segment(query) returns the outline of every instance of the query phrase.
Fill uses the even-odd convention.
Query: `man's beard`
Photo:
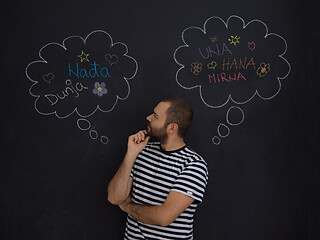
[[[161,144],[165,144],[167,142],[168,136],[167,131],[166,133],[166,128],[164,127],[155,129],[150,126],[150,124],[148,124],[148,127],[147,132],[149,136],[155,139],[161,143]]]

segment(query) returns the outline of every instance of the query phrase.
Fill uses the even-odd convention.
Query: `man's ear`
[[[167,128],[168,133],[170,134],[177,133],[179,128],[178,124],[174,123],[170,123]]]

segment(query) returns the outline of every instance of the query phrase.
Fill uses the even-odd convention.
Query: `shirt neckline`
[[[188,145],[186,144],[182,147],[175,150],[167,151],[163,149],[162,148],[160,142],[159,143],[159,147],[160,151],[164,153],[169,154],[173,153],[178,152],[188,147]]]

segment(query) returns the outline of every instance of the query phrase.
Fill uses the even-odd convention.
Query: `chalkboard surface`
[[[146,127],[146,118],[161,99],[172,96],[184,98],[192,104],[195,112],[194,122],[186,142],[207,160],[210,176],[205,197],[195,214],[194,239],[282,239],[319,239],[320,212],[319,203],[320,171],[318,146],[319,142],[319,66],[319,21],[316,14],[315,1],[207,1],[72,1],[23,1],[7,3],[3,9],[1,42],[3,47],[1,57],[3,92],[1,179],[1,240],[42,239],[62,240],[83,239],[123,239],[126,215],[117,207],[107,202],[106,186],[121,162],[126,150],[127,136]]]

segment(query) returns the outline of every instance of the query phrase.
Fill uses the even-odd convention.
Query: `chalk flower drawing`
[[[90,33],[84,38],[80,36],[70,36],[64,39],[61,43],[55,42],[51,42],[45,45],[40,49],[38,54],[40,59],[30,62],[25,69],[25,74],[32,83],[29,92],[35,99],[34,104],[35,110],[42,115],[49,115],[53,114],[60,119],[68,117],[74,113],[80,117],[88,117],[92,115],[97,111],[105,112],[111,112],[115,107],[119,100],[126,100],[130,93],[130,80],[134,78],[138,69],[138,63],[134,58],[128,55],[128,47],[123,43],[114,41],[108,33],[102,30],[97,30]],[[110,77],[109,72],[113,73],[113,80],[117,87],[107,89],[100,79]],[[106,62],[105,55],[109,54],[113,61],[112,64]],[[95,96],[104,96],[103,100]],[[117,63],[117,68],[122,70],[116,70],[114,66]],[[84,77],[88,81],[82,81]]]
[[[207,106],[211,108],[219,108],[224,106],[230,101],[236,104],[244,104],[250,101],[256,96],[264,100],[269,100],[275,97],[281,90],[281,81],[288,77],[291,70],[291,66],[284,56],[287,51],[287,42],[283,37],[275,33],[269,32],[267,25],[263,22],[257,19],[252,20],[247,23],[239,16],[231,15],[226,21],[216,16],[211,17],[207,19],[202,27],[195,26],[186,28],[181,35],[183,44],[178,47],[175,51],[173,57],[175,61],[180,67],[177,71],[175,79],[178,85],[187,90],[198,89],[201,100]],[[268,74],[268,81],[265,82],[256,80]],[[201,70],[195,63],[202,63],[203,66],[208,65]],[[217,81],[215,85],[211,80],[214,76]],[[247,81],[239,82],[239,76]],[[214,42],[212,36],[220,40]],[[255,63],[266,63],[260,66]],[[272,71],[269,69],[272,64]]]
[[[259,77],[263,77],[267,75],[267,73],[270,71],[271,67],[270,69],[270,64],[262,63],[261,63],[259,68],[258,68],[256,72]]]
[[[193,62],[191,65],[191,69],[190,70],[194,75],[198,75],[202,70],[202,64],[197,62]]]
[[[105,93],[106,95],[108,91],[107,91],[105,83],[103,82],[100,84],[99,82],[95,82],[94,86],[93,93],[99,96],[100,97],[102,97]]]

